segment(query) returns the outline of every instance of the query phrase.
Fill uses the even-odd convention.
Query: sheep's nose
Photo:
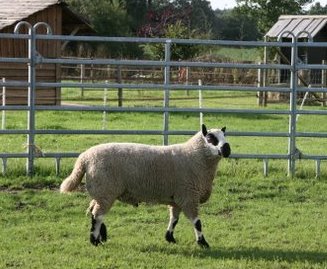
[[[231,149],[229,143],[225,143],[222,147],[221,151],[223,156],[224,157],[226,158],[230,156],[231,152]]]

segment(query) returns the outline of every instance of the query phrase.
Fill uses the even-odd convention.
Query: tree
[[[220,31],[219,36],[220,39],[235,40],[258,40],[260,37],[260,33],[258,32],[257,23],[254,19],[245,14],[240,14],[237,9],[229,9],[227,10],[216,10],[215,12],[218,19],[220,23],[219,27]]]
[[[215,27],[217,23],[217,18],[210,5],[209,1],[205,0],[176,0],[172,1],[166,0],[162,0],[158,1],[153,1],[151,7],[148,4],[148,9],[146,18],[146,22],[139,30],[137,35],[142,36],[161,37],[168,25],[174,24],[179,21],[190,30],[202,33],[202,36],[208,38],[218,38],[219,27]]]
[[[147,12],[150,7],[151,9],[151,1],[145,0],[126,0],[126,4],[125,5],[127,14],[129,18],[129,25],[130,29],[133,34],[137,33],[138,29],[145,23],[146,17]]]
[[[175,61],[188,59],[192,58],[198,54],[200,47],[198,46],[186,44],[177,44],[173,43],[171,47],[171,60],[175,60]],[[165,30],[163,36],[167,38],[186,39],[194,37],[197,34],[193,31],[190,31],[189,28],[183,25],[181,21],[177,21],[176,23],[168,25]],[[152,43],[143,46],[145,54],[149,57],[153,59],[164,59],[165,53],[164,44],[160,43]]]
[[[91,24],[100,35],[117,36],[127,36],[130,32],[128,15],[126,9],[125,0],[95,0],[91,1],[85,0],[66,0],[72,7],[72,8],[85,17],[89,20]]]
[[[132,20],[127,11],[128,6],[130,10],[132,4],[135,4],[136,1],[128,1],[129,7],[125,0],[95,0],[91,1],[85,0],[67,0],[73,9],[88,19],[96,31],[98,35],[107,36],[132,36],[132,31],[130,25]],[[99,54],[112,57],[135,55],[141,52],[135,44],[127,43],[119,43],[111,42],[113,43],[92,44],[93,48],[92,56],[96,58]]]
[[[208,0],[156,0],[158,1],[147,0],[66,0],[69,5],[79,13],[88,19],[96,31],[98,35],[111,36],[130,36],[153,37],[164,37],[171,34],[172,32],[181,34],[180,38],[188,38],[192,37],[203,38],[218,38],[218,33],[214,30],[220,28],[212,27],[217,25],[217,18],[212,10]],[[113,43],[108,46],[108,44],[101,45],[102,49],[102,54],[108,54],[112,57],[122,55],[126,56],[139,54],[136,44],[119,44]],[[182,31],[187,29],[188,35]]]
[[[190,25],[191,29],[195,29],[200,32],[205,33],[206,33],[207,37],[217,38],[219,33],[219,29],[213,27],[217,22],[217,17],[216,17],[214,12],[211,7],[209,1],[203,0],[192,0],[191,2],[191,6],[192,8]]]
[[[237,6],[236,8],[240,14],[244,14],[249,16],[257,22],[259,31],[264,35],[270,28],[278,19],[279,16],[283,14],[303,14],[303,7],[308,4],[314,0],[237,0]]]
[[[163,37],[167,29],[168,25],[172,25],[180,22],[184,25],[190,26],[190,16],[192,8],[188,0],[178,0],[171,2],[167,0],[162,0],[152,4],[151,8],[148,9],[145,22],[138,30],[138,35],[148,37]]]
[[[308,9],[308,14],[311,15],[323,15],[327,14],[327,6],[326,4],[323,8],[323,6],[321,6],[320,2],[316,2],[314,6],[313,4],[309,10]]]

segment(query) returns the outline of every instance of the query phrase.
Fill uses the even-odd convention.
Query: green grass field
[[[192,226],[183,215],[175,231],[177,245],[165,243],[164,234],[168,219],[166,206],[142,205],[136,208],[117,202],[106,217],[110,240],[104,246],[94,247],[88,242],[90,219],[85,216],[85,210],[88,205],[89,198],[83,191],[72,195],[60,195],[57,190],[39,189],[5,190],[0,193],[1,205],[1,228],[0,268],[181,268],[327,268],[327,199],[326,195],[327,185],[325,180],[311,180],[280,178],[263,178],[259,176],[249,178],[239,175],[231,176],[225,173],[218,173],[211,200],[200,208],[204,231],[211,246],[210,250],[203,250],[196,245]]]
[[[117,202],[107,216],[105,221],[107,225],[110,239],[105,245],[96,248],[89,243],[90,218],[84,215],[89,202],[88,194],[82,191],[69,195],[58,194],[58,185],[71,171],[75,159],[62,159],[60,176],[55,176],[54,160],[48,159],[36,159],[36,174],[32,179],[25,176],[25,160],[10,160],[6,176],[0,176],[0,218],[1,228],[0,268],[177,268],[327,268],[327,170],[325,161],[321,165],[321,177],[315,180],[315,162],[302,160],[298,162],[296,177],[292,179],[286,176],[288,162],[279,160],[269,161],[269,177],[263,177],[261,160],[223,160],[217,174],[211,199],[201,207],[201,217],[206,238],[211,246],[210,250],[202,250],[195,244],[193,227],[183,215],[175,231],[177,245],[165,243],[164,235],[168,220],[168,212],[165,206],[143,204],[137,208]],[[124,141],[161,144],[162,136],[84,135],[38,135],[35,143],[45,152],[80,152],[96,143]],[[288,117],[279,115],[217,114],[205,114],[204,119],[209,128],[226,126],[229,131],[265,131],[288,132]],[[38,129],[103,129],[102,112],[38,112],[36,122]],[[109,113],[105,129],[162,129],[162,113]],[[234,153],[287,153],[287,138],[237,137],[228,137]],[[257,108],[254,93],[206,92],[203,107]],[[126,106],[162,106],[162,96],[157,92],[125,91]],[[199,130],[199,118],[197,114],[171,113],[170,118],[170,130]],[[25,135],[1,135],[0,140],[0,152],[24,152]],[[299,117],[298,130],[324,132],[327,128],[325,117],[312,115]],[[327,140],[302,138],[298,142],[298,146],[304,154],[326,154]],[[86,104],[101,103],[102,92],[86,92],[85,100],[80,100],[78,91],[68,89],[62,94],[71,103]],[[198,107],[197,92],[172,92],[171,106]],[[24,129],[26,125],[26,114],[22,112],[7,112],[7,129]],[[171,136],[170,143],[185,141],[188,136]],[[268,109],[288,109],[286,104],[269,104]],[[110,105],[116,106],[115,92],[109,92]],[[188,100],[179,100],[184,96]]]

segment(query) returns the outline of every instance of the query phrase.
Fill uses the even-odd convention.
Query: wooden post
[[[92,63],[91,66],[90,75],[92,83],[94,83],[94,66]]]
[[[6,88],[4,85],[2,88],[2,106],[5,106],[6,104]],[[3,130],[5,129],[6,111],[7,110],[2,110],[2,122],[1,129]],[[6,79],[4,78],[2,78],[2,82],[5,83]]]
[[[109,80],[110,78],[110,65],[107,65],[107,78],[105,79]]]
[[[122,88],[118,88],[118,106],[121,107],[123,106],[123,90]],[[116,79],[118,84],[121,84],[122,80],[121,67],[119,64],[117,67],[117,74]]]
[[[86,65],[82,64],[80,66],[80,83],[83,83],[84,82],[85,74],[85,66]],[[84,88],[82,85],[81,90],[81,96],[83,99],[84,95]]]
[[[258,90],[257,95],[257,102],[258,106],[263,106],[263,100],[264,98],[263,93],[265,92],[260,91],[260,89],[263,85],[262,74],[262,69],[260,68],[258,68],[257,83]],[[261,62],[259,62],[259,65],[261,65]]]
[[[185,73],[186,71],[185,76],[185,85],[188,85],[189,83],[189,67],[185,67],[186,70]],[[190,94],[190,90],[187,90],[187,96],[191,95]],[[201,84],[202,86],[202,82],[201,80]]]
[[[268,70],[266,69],[263,70],[262,79],[262,87],[266,87],[267,86],[268,76]],[[268,92],[264,91],[262,93],[262,106],[267,106]],[[267,64],[267,59],[265,59],[265,64]],[[267,54],[265,57],[267,58]]]
[[[322,88],[326,88],[327,86],[327,82],[326,71],[324,68],[322,71],[322,78],[321,80]],[[327,106],[327,94],[326,92],[322,92],[321,95],[322,101],[321,105],[324,107]],[[322,63],[324,65],[326,65],[326,60],[323,60]]]
[[[7,158],[2,158],[2,175],[5,176],[7,168]]]
[[[58,176],[60,172],[60,166],[61,158],[60,157],[56,157],[55,160],[56,174]]]
[[[266,87],[267,86],[268,76],[268,71],[267,69],[263,69],[262,80],[262,87]],[[267,106],[267,102],[268,92],[264,91],[263,93],[262,91],[263,97],[262,106]],[[265,45],[264,50],[264,64],[266,65],[268,61],[268,55],[267,48]],[[267,42],[267,37],[265,37],[265,42]]]

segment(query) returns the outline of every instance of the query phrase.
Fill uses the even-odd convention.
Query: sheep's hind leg
[[[107,229],[104,223],[103,222],[104,215],[106,211],[110,208],[113,202],[109,203],[106,207],[102,206],[94,200],[92,200],[90,205],[91,217],[90,241],[93,245],[97,246],[101,243],[107,241]]]
[[[176,241],[173,235],[174,230],[178,222],[181,210],[179,207],[175,206],[169,206],[170,218],[168,226],[165,237],[166,241],[167,241],[170,243],[176,243]]]
[[[99,244],[104,242],[107,241],[107,230],[105,225],[103,222],[103,214],[102,216],[94,217],[92,214],[91,219],[91,224],[90,237],[90,241],[93,245],[98,246]]]

